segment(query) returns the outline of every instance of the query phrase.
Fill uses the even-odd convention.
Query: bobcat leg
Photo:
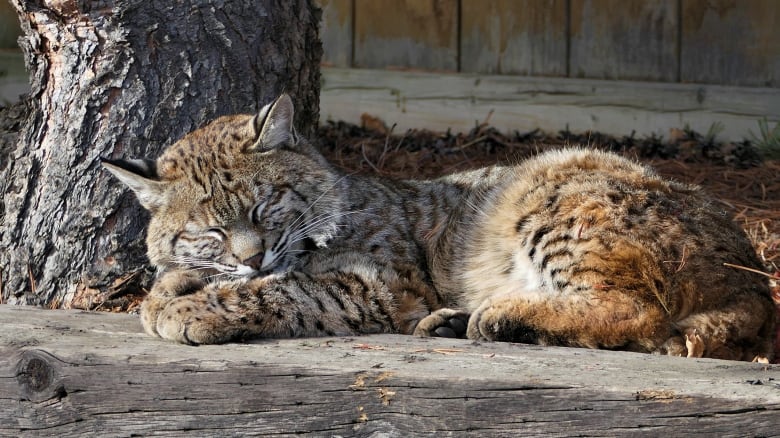
[[[576,297],[543,299],[525,297],[519,294],[486,301],[472,314],[466,335],[472,339],[479,339],[563,346],[615,349],[648,352],[655,350],[663,341],[669,338],[670,323],[661,305],[652,306],[634,301],[629,296],[615,291],[609,295],[604,294],[588,298],[580,296]]]
[[[272,276],[247,280],[226,281],[207,285],[195,292],[168,300],[162,309],[156,312],[155,331],[161,337],[189,344],[215,344],[252,337],[272,338],[310,336],[339,336],[374,333],[399,332],[409,318],[417,321],[421,317],[415,317],[424,306],[417,300],[407,303],[402,312],[397,309],[385,284],[371,276],[345,272],[330,272],[315,278],[305,274],[290,273],[282,277]]]
[[[157,330],[157,323],[160,313],[168,304],[172,300],[179,296],[191,294],[205,286],[205,283],[197,273],[190,271],[170,271],[161,275],[156,281],[151,290],[141,305],[140,314],[142,325],[147,333],[154,336],[161,336]]]
[[[222,283],[220,286],[208,285],[193,293],[172,299],[156,314],[155,330],[161,337],[192,345],[223,343],[243,337],[245,334],[259,331],[258,321],[247,308],[251,299],[250,295],[240,293],[242,289],[250,290],[260,285],[250,284],[256,281],[235,281]]]
[[[693,314],[675,323],[681,335],[670,338],[659,348],[658,353],[691,357],[705,357],[749,361],[759,359],[771,360],[773,355],[772,329],[775,316],[770,306],[760,300],[769,299],[755,295],[742,297],[729,306],[716,310]],[[756,312],[765,312],[761,316]]]

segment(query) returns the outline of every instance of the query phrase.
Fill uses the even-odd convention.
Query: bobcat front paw
[[[500,300],[496,302],[485,301],[471,316],[467,330],[467,338],[475,340],[481,340],[526,343],[530,344],[539,343],[547,343],[548,334],[544,331],[525,323],[512,312],[513,308],[511,300]]]
[[[464,311],[444,308],[433,312],[421,320],[417,325],[414,331],[414,336],[429,337],[463,338],[466,334],[466,330],[469,318],[469,314]]]
[[[179,296],[191,294],[204,287],[205,283],[198,275],[188,271],[171,271],[164,274],[157,279],[151,290],[141,305],[140,314],[142,325],[147,333],[154,336],[161,336],[157,330],[157,322],[161,311],[167,306],[170,301]]]
[[[186,344],[195,345],[224,343],[242,336],[242,328],[226,320],[224,315],[215,312],[209,304],[208,293],[202,292],[197,294],[181,296],[172,300],[160,311],[156,320],[155,329],[160,337]]]
[[[494,335],[495,330],[491,330],[486,319],[482,319],[487,308],[484,304],[474,312],[468,322],[466,335],[468,339],[477,340],[494,340],[495,336]]]

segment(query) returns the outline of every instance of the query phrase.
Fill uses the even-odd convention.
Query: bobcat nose
[[[263,263],[264,256],[264,252],[260,252],[251,257],[246,259],[242,261],[242,264],[258,271],[262,269],[261,268]]]

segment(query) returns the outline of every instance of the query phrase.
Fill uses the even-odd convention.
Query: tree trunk
[[[166,146],[207,121],[224,114],[252,112],[284,90],[294,96],[298,131],[309,135],[317,125],[321,46],[316,35],[320,12],[312,0],[259,0],[211,1],[111,0],[98,2],[10,0],[20,15],[24,35],[20,40],[31,79],[31,107],[13,150],[5,151],[0,170],[0,295],[3,303],[89,308],[104,303],[107,299],[145,288],[151,280],[143,240],[147,216],[131,195],[100,166],[98,158],[155,157]]]

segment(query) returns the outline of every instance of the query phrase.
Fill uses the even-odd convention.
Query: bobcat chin
[[[189,344],[218,343],[250,337],[281,337],[397,333],[650,352],[674,355],[747,360],[772,357],[775,309],[765,277],[724,266],[724,262],[761,270],[761,265],[743,231],[697,187],[662,179],[648,168],[613,154],[577,148],[550,151],[513,166],[496,166],[423,181],[402,181],[342,174],[292,128],[293,104],[284,94],[255,115],[223,116],[174,143],[156,160],[105,161],[104,166],[135,193],[141,205],[151,212],[147,241],[149,258],[160,274],[141,309],[142,322],[148,333]]]

